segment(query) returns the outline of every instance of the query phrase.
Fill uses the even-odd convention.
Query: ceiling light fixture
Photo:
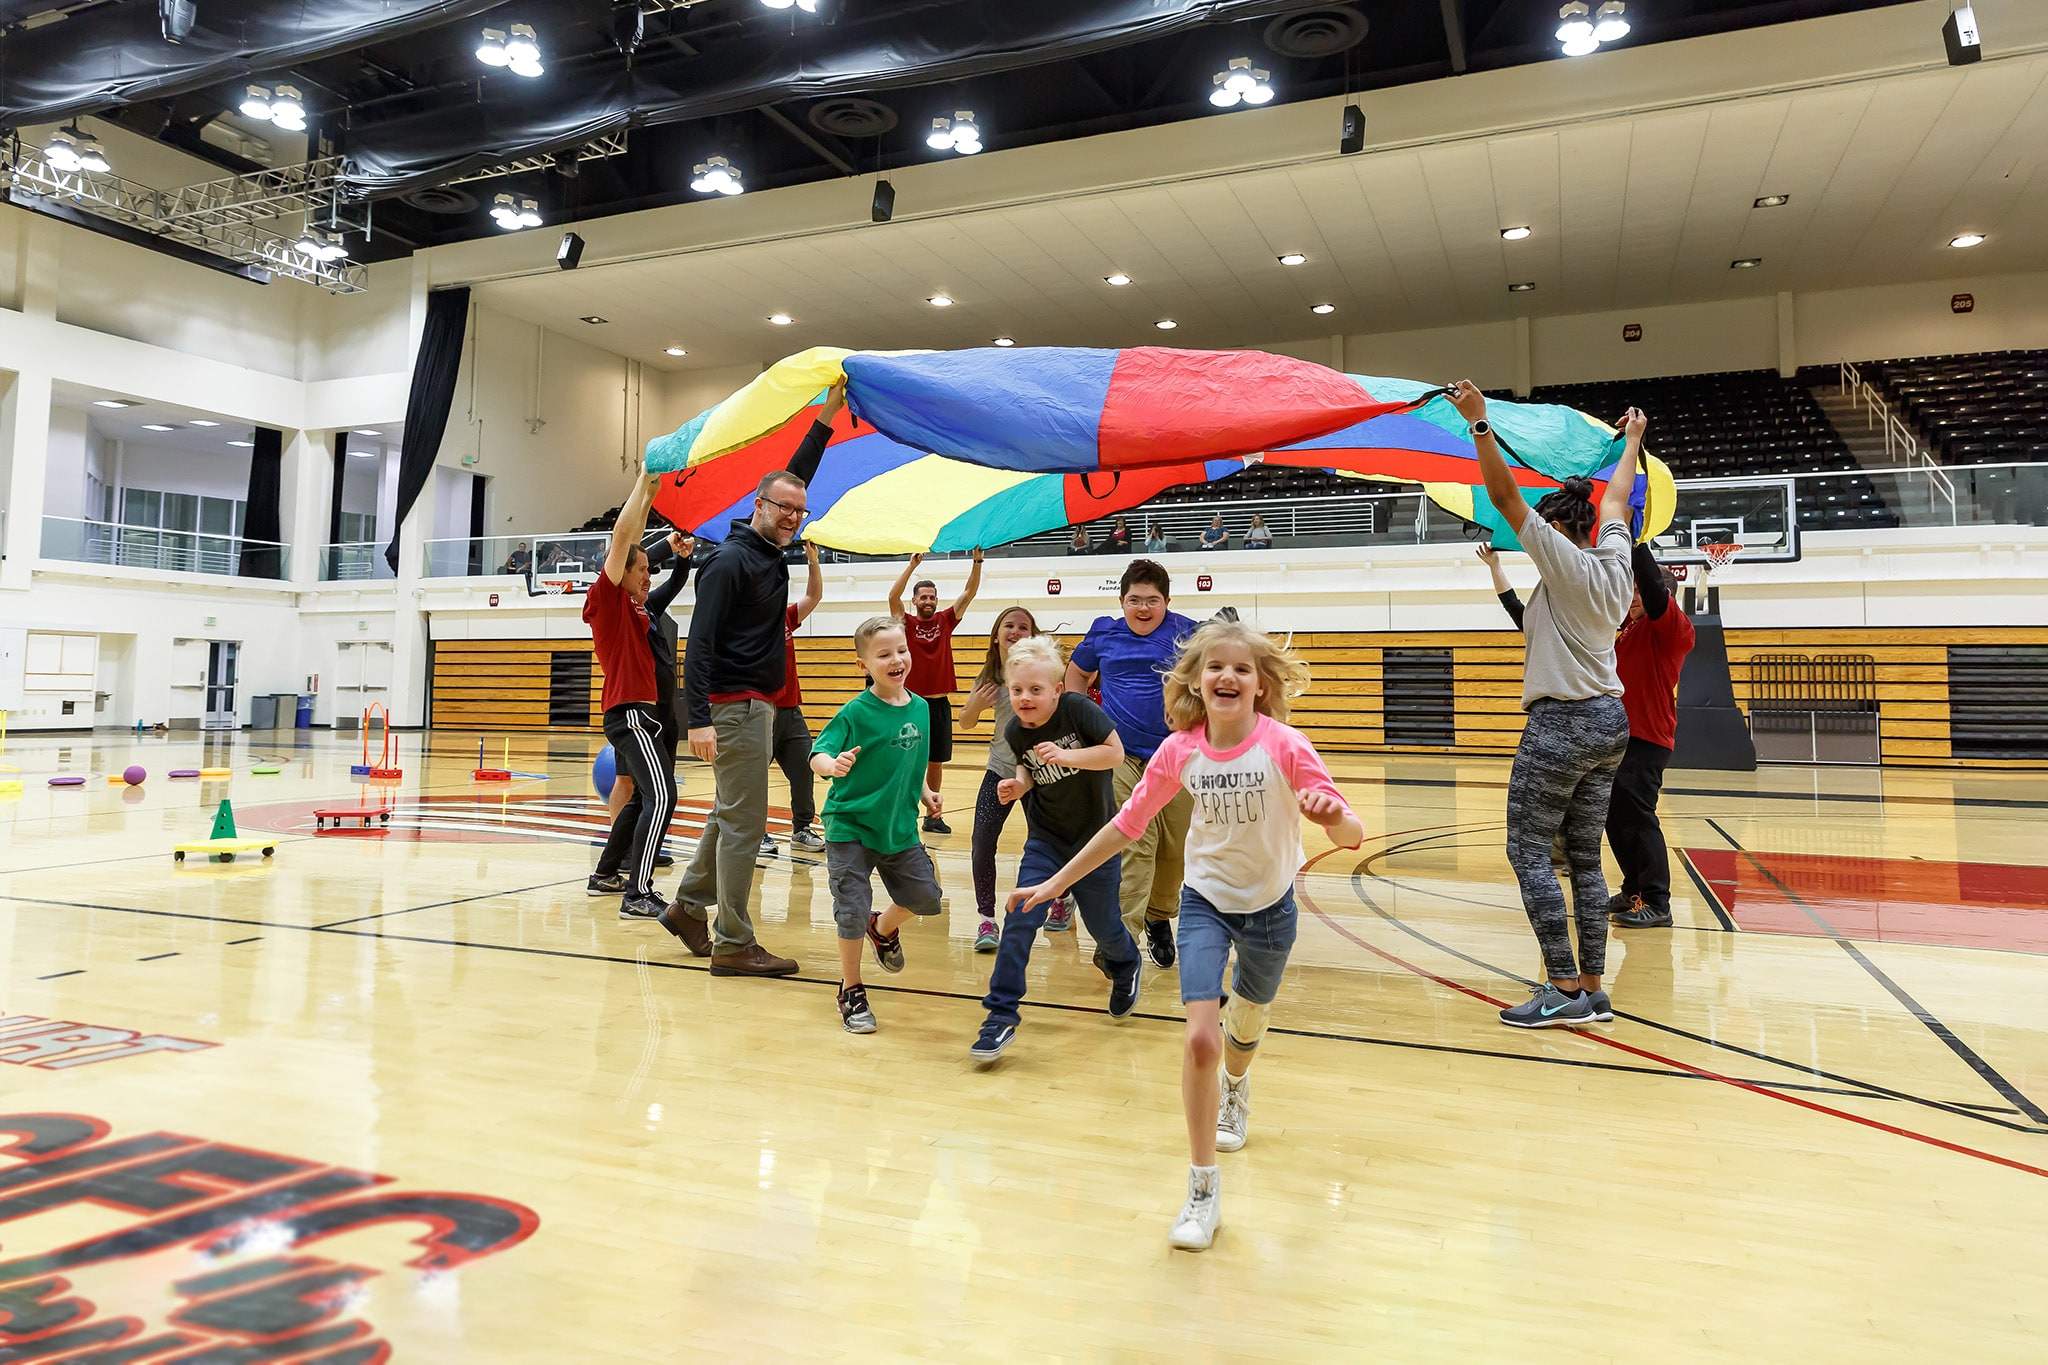
[[[374,437],[381,437],[382,433],[371,429],[354,429],[353,434]]]
[[[270,91],[265,87],[253,84],[246,87],[245,95],[239,106],[239,112],[245,117],[259,121],[268,122],[271,116]]]
[[[1168,331],[1176,329],[1178,324],[1173,318],[1163,318],[1154,323],[1155,328],[1162,331]]]
[[[306,129],[306,113],[302,94],[294,85],[280,84],[275,89],[270,102],[269,121],[282,130],[300,132]]]
[[[806,14],[815,14],[818,9],[819,0],[760,0],[763,6],[772,10],[788,10],[794,8]]]
[[[679,358],[684,357],[687,353],[684,347],[676,345],[671,345],[664,348],[664,354],[674,358]]]
[[[954,300],[949,296],[942,293],[928,297],[926,301],[931,306],[938,308],[947,308],[953,306]]]
[[[578,319],[588,325],[605,325],[609,320],[601,315],[583,315]]]
[[[992,344],[997,347],[1006,348],[1012,347],[1016,344],[1013,338],[1006,336],[1000,336],[993,338]]]
[[[1230,58],[1224,70],[1216,73],[1211,81],[1214,87],[1209,97],[1211,104],[1219,108],[1233,108],[1240,104],[1262,105],[1274,99],[1275,92],[1270,83],[1271,74],[1269,70],[1253,68],[1249,57]]]
[[[543,221],[536,200],[526,196],[515,201],[513,194],[501,192],[495,195],[490,213],[499,228],[505,231],[513,231],[541,226]]]
[[[1290,252],[1277,257],[1278,263],[1284,266],[1299,266],[1305,264],[1308,258],[1304,253]]]
[[[1983,243],[1986,239],[1984,234],[1973,232],[1966,232],[1951,239],[1949,243],[1950,248],[1963,249],[1973,248]]]
[[[158,432],[168,432],[175,429],[172,425],[153,423],[145,423],[141,429]]]
[[[503,48],[507,66],[513,73],[529,79],[536,78],[545,73],[535,31],[531,25],[516,22],[510,26]]]
[[[348,253],[339,233],[331,230],[315,228],[309,224],[295,246],[300,253],[320,262],[329,262],[340,259]]]
[[[794,320],[792,316],[785,313],[778,313],[769,314],[766,320],[773,325],[780,326],[787,326],[792,324]]]
[[[963,155],[974,155],[983,149],[981,133],[973,112],[969,110],[957,110],[951,118],[935,117],[932,121],[932,130],[926,140],[928,146],[937,151],[951,151]]]
[[[1501,228],[1500,233],[1501,239],[1508,241],[1519,241],[1527,239],[1533,235],[1533,229],[1525,224]]]
[[[1773,194],[1757,198],[1753,202],[1753,207],[1758,209],[1778,207],[1786,205],[1790,198],[1790,194]]]
[[[1317,315],[1328,315],[1335,312],[1337,307],[1332,303],[1324,302],[1312,305],[1311,312]]]
[[[191,419],[189,425],[196,427],[208,428],[220,426],[219,422],[209,419]]]
[[[1119,272],[1103,277],[1105,283],[1113,287],[1122,287],[1130,285],[1132,281],[1131,277],[1126,274]]]
[[[490,67],[503,67],[509,64],[509,57],[505,48],[506,33],[502,30],[487,27],[482,30],[481,39],[474,53],[477,60]]]
[[[1518,282],[1509,284],[1508,289],[1511,293],[1528,292],[1536,289],[1536,282]]]
[[[253,448],[254,441],[236,440],[228,442],[229,447],[242,448]]]
[[[1626,8],[1624,0],[1605,0],[1595,13],[1594,40],[1602,44],[1615,42],[1627,36],[1632,29],[1625,16]]]
[[[130,400],[101,399],[92,401],[94,406],[112,409],[123,409],[139,405],[138,401]]]
[[[1743,258],[1730,261],[1730,269],[1737,270],[1753,269],[1762,265],[1762,258]]]
[[[110,169],[110,164],[95,137],[73,124],[59,129],[44,149],[44,156],[51,168],[61,173],[77,172],[104,173]]]
[[[355,458],[376,458],[380,452],[373,450],[365,450],[359,449],[350,451],[349,454]]]
[[[1629,34],[1631,27],[1626,17],[1626,0],[1604,0],[1594,12],[1584,0],[1570,0],[1559,8],[1559,26],[1554,32],[1566,57],[1589,55],[1603,44],[1618,41]]]
[[[715,155],[693,167],[693,178],[688,185],[697,193],[716,193],[732,196],[742,193],[744,188],[740,169],[723,155]]]

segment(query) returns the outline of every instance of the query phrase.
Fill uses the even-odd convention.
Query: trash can
[[[251,729],[268,730],[276,728],[277,716],[277,704],[275,695],[265,694],[258,694],[252,697]]]
[[[295,729],[310,729],[313,723],[314,699],[311,695],[299,694],[296,699]]]

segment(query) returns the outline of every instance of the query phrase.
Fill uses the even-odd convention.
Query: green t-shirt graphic
[[[852,770],[833,781],[822,812],[828,841],[857,842],[876,854],[887,855],[903,851],[919,843],[918,818],[929,751],[929,707],[925,699],[909,693],[901,706],[878,699],[872,691],[863,691],[847,702],[829,722],[814,743],[813,753],[835,758],[849,748],[860,748]]]

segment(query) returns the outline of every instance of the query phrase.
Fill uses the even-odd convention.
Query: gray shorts
[[[863,938],[873,904],[871,875],[878,872],[891,901],[921,916],[941,914],[941,892],[928,851],[920,844],[893,854],[876,854],[857,842],[827,841],[826,860],[838,937],[845,941]]]

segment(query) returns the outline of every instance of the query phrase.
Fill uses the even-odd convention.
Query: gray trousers
[[[708,907],[717,907],[711,921],[714,953],[740,951],[756,940],[748,909],[760,845],[766,829],[771,736],[775,708],[762,700],[713,703],[712,717],[718,748],[714,763],[715,805],[674,898],[689,912],[705,918]]]

